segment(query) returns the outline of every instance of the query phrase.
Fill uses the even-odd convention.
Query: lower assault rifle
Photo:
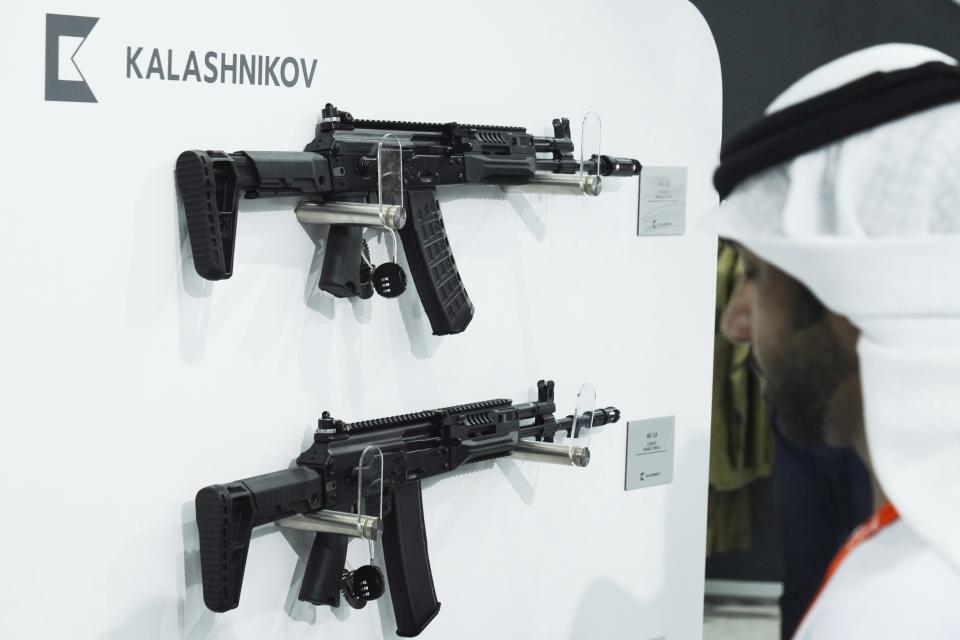
[[[398,636],[417,636],[439,611],[428,556],[420,481],[450,472],[465,464],[509,455],[582,467],[589,462],[589,449],[552,442],[559,431],[576,438],[582,430],[619,421],[620,413],[616,408],[578,410],[575,416],[556,419],[553,381],[538,383],[538,401],[513,404],[511,400],[500,399],[354,423],[333,420],[326,412],[320,420],[313,445],[297,458],[297,467],[199,490],[195,503],[199,534],[204,602],[211,611],[224,612],[238,606],[245,564],[253,527],[275,522],[282,526],[317,532],[307,561],[298,599],[318,605],[340,606],[342,592],[352,606],[361,606],[383,593],[383,575],[374,567],[363,567],[353,572],[345,571],[348,536],[374,539],[381,536]],[[372,466],[362,462],[374,447],[377,452],[376,472],[363,481],[360,477]],[[367,498],[379,502],[380,513],[366,514]]]
[[[327,103],[313,138],[302,152],[274,151],[184,151],[176,161],[176,181],[182,198],[195,267],[199,275],[209,280],[227,279],[232,275],[239,198],[298,196],[305,199],[296,209],[301,222],[330,224],[318,287],[337,297],[371,297],[374,290],[388,298],[401,294],[407,277],[397,264],[375,271],[362,237],[365,226],[398,230],[416,289],[435,335],[462,333],[473,317],[474,307],[466,292],[451,251],[436,195],[437,186],[466,185],[497,185],[515,189],[600,195],[602,177],[640,175],[640,161],[597,154],[576,160],[567,118],[553,120],[554,137],[533,136],[522,127],[403,122],[359,119]],[[396,166],[381,166],[380,143],[385,140],[398,149]],[[400,201],[386,202],[381,188],[385,176],[395,188]]]

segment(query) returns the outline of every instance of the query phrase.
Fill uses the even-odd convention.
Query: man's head
[[[883,490],[911,528],[960,570],[960,510],[943,508],[944,504],[960,504],[960,227],[960,66],[945,55],[922,47],[895,44],[875,47],[846,56],[801,79],[772,105],[767,119],[726,147],[715,182],[726,202],[705,221],[719,235],[748,248],[748,278],[741,284],[722,323],[731,338],[751,341],[770,396],[794,439],[821,439],[834,444],[869,444],[869,464]],[[858,443],[853,424],[862,425],[865,438]]]
[[[858,331],[849,321],[828,311],[809,290],[796,280],[742,247],[738,247],[744,266],[744,272],[738,282],[721,319],[721,332],[731,342],[751,344],[751,363],[763,381],[765,400],[775,409],[779,426],[788,439],[800,445],[828,444],[832,446],[854,446],[862,438],[863,424],[858,365],[855,348]]]
[[[722,330],[731,341],[751,343],[753,361],[765,384],[765,393],[785,434],[797,443],[865,447],[859,361],[856,348],[863,321],[887,314],[887,308],[910,307],[911,290],[905,296],[889,287],[900,278],[883,275],[897,269],[878,242],[861,243],[871,237],[891,238],[949,231],[960,216],[942,215],[955,188],[942,188],[952,183],[953,163],[945,161],[955,145],[956,116],[960,97],[960,76],[951,60],[920,48],[891,45],[843,58],[806,76],[773,102],[765,119],[726,141],[714,182],[726,202],[716,214],[718,234],[737,242],[747,270],[723,317]],[[924,113],[903,121],[912,108]]]

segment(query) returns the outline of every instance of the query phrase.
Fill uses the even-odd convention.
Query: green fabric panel
[[[751,524],[749,483],[771,474],[773,461],[773,438],[767,423],[766,411],[763,401],[760,381],[748,367],[749,345],[732,345],[720,334],[720,322],[723,311],[734,290],[738,278],[742,275],[743,267],[736,251],[729,243],[721,242],[718,255],[717,289],[715,327],[714,370],[709,476],[710,496],[708,503],[708,554],[749,549]]]

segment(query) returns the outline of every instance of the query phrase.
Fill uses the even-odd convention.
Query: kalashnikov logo
[[[291,88],[301,85],[309,89],[312,85],[318,65],[318,59],[244,54],[209,51],[199,53],[191,49],[184,56],[168,48],[163,54],[159,48],[147,49],[141,46],[126,46],[126,79],[157,80],[263,86],[275,86]],[[46,14],[46,67],[45,100],[52,101],[98,102],[76,63],[74,57],[100,18],[53,14]],[[61,80],[61,46],[63,37],[80,38],[69,59],[81,80]]]
[[[163,53],[157,47],[148,52],[142,46],[135,49],[128,45],[126,57],[126,78],[131,79],[213,83],[264,86],[283,86],[292,88],[301,83],[307,88],[311,88],[319,60],[302,58],[244,54],[209,51],[199,54],[193,50],[188,51],[184,61],[170,48]]]
[[[55,14],[46,14],[46,21],[45,101],[97,102],[96,98],[76,64],[74,57],[100,18]],[[81,38],[80,43],[70,56],[70,61],[80,76],[81,80],[64,80],[60,78],[60,48],[62,36]]]

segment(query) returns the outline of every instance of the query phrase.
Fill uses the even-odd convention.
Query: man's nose
[[[736,287],[722,314],[720,325],[721,332],[726,339],[735,344],[744,344],[750,342],[751,334],[751,322],[749,298],[741,280]]]

